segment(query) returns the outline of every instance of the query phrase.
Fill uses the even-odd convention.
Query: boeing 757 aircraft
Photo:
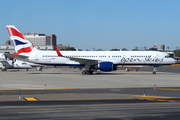
[[[32,43],[26,38],[24,36],[14,25],[6,25],[7,29],[9,33],[10,37],[13,42],[15,48],[16,54],[4,54],[11,57],[16,57],[16,59],[24,60],[25,61],[44,65],[61,66],[74,66],[85,67],[85,70],[81,72],[83,73],[81,74],[93,74],[93,71],[97,70],[106,71],[112,71],[117,70],[117,66],[120,65],[147,65],[154,66],[153,73],[154,74],[156,74],[156,67],[163,65],[167,65],[174,64],[175,62],[174,58],[169,58],[169,55],[165,53],[161,52],[153,51],[61,51],[61,52],[55,47],[56,51],[44,51],[36,49]]]

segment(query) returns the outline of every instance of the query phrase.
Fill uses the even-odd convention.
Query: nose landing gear
[[[156,74],[157,71],[157,67],[159,66],[154,66],[153,73],[151,74]]]
[[[157,69],[155,67],[153,70],[153,74],[156,74]]]

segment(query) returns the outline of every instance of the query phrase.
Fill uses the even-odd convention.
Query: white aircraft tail
[[[14,53],[18,55],[22,53],[24,54],[27,53],[30,53],[34,51],[36,51],[39,49],[36,49],[32,43],[26,38],[25,37],[14,25],[8,25],[6,26],[9,33],[10,37],[13,42],[13,43],[15,50],[16,53]]]

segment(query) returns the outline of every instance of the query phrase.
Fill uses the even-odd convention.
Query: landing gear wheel
[[[82,71],[83,76],[84,75],[88,73],[86,71]]]
[[[88,74],[93,74],[93,71],[82,71],[82,73],[83,75]]]
[[[7,69],[3,69],[0,71],[7,71]]]
[[[93,71],[89,71],[89,74],[93,74]]]
[[[158,68],[154,67],[153,72],[153,74],[156,74],[157,69]]]

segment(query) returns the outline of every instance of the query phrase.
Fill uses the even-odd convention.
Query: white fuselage
[[[47,65],[52,65],[69,66],[67,65],[74,66],[83,66],[85,63],[83,65],[83,62],[77,62],[82,60],[81,59],[85,61],[91,61],[92,62],[88,65],[97,64],[102,61],[102,62],[107,61],[107,62],[111,62],[115,65],[167,65],[175,63],[175,60],[172,58],[168,58],[168,54],[162,52],[152,51],[61,51],[61,53],[63,56],[64,57],[59,57],[56,52],[57,51],[41,51],[37,50],[39,51],[23,54],[23,53],[20,55],[24,55],[29,56],[28,60],[34,63],[42,64]],[[76,60],[76,58],[78,59],[80,60]],[[96,61],[98,62],[93,62]]]

